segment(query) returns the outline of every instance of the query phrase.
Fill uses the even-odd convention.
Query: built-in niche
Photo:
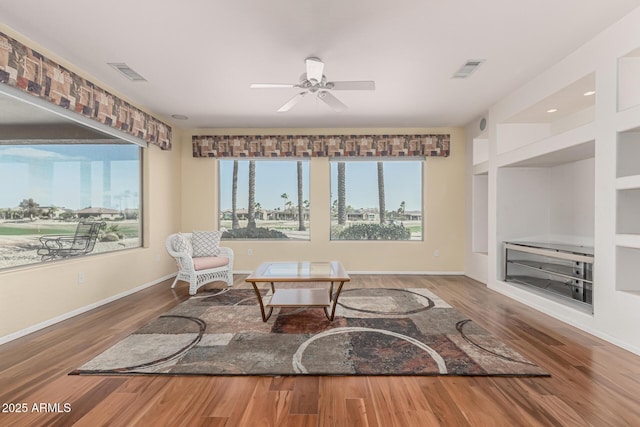
[[[488,254],[488,172],[489,142],[485,133],[473,139],[473,163],[472,190],[472,252],[483,254]]]
[[[620,291],[626,291],[640,294],[640,280],[638,280],[638,267],[640,264],[640,248],[618,246],[616,249],[616,289]]]
[[[634,188],[632,189],[623,189],[617,191],[617,213],[616,230],[617,234],[631,234],[640,236],[640,188]]]
[[[617,106],[618,111],[623,111],[636,106],[640,106],[640,47],[619,58],[618,61],[618,77]]]
[[[640,263],[640,128],[636,128],[623,132],[617,134],[616,195],[616,289],[622,291],[640,293],[640,280],[638,280],[638,267]]]
[[[640,177],[640,128],[636,128],[628,131],[618,133],[617,138],[617,155],[616,174],[617,178],[631,177],[634,176]]]
[[[472,193],[473,197],[472,202],[472,252],[487,254],[488,250],[488,172],[472,176]]]
[[[505,242],[552,243],[567,245],[584,246],[588,250],[593,247],[594,238],[595,186],[595,143],[593,140],[561,150],[533,157],[499,167],[497,178],[497,262],[497,267],[505,280]]]

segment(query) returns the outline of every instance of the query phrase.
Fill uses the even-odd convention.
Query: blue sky
[[[283,211],[285,200],[280,196],[285,192],[288,196],[288,200],[297,205],[297,161],[256,161],[256,192],[255,201],[260,204],[263,209],[272,209],[279,208]],[[221,181],[220,196],[220,202],[221,210],[230,210],[232,197],[232,182],[233,160],[220,160],[220,177]],[[246,209],[248,205],[248,169],[249,161],[239,160],[237,204],[238,209]],[[309,200],[309,161],[302,161],[303,171],[303,200]]]
[[[280,195],[286,193],[290,201],[297,205],[297,184],[296,161],[256,161],[256,201],[264,209],[284,208],[284,201]],[[385,165],[385,194],[387,210],[397,210],[402,201],[406,201],[406,210],[422,210],[422,161],[387,161]],[[346,172],[347,203],[355,208],[378,208],[377,171],[377,162],[363,161],[355,161],[347,163]],[[220,205],[222,210],[231,209],[232,176],[233,160],[220,160],[221,187],[220,192]],[[248,205],[248,161],[239,160],[237,207],[245,210]],[[309,161],[303,161],[303,200],[309,200]],[[337,198],[337,162],[331,162],[331,191],[333,199]],[[311,203],[332,203],[328,200],[324,201],[310,200]]]
[[[405,211],[422,211],[422,161],[385,161],[384,166],[385,204],[387,211],[397,210],[402,202],[405,201]],[[347,163],[345,170],[347,204],[355,208],[378,208],[377,161],[356,161]],[[337,199],[337,162],[331,162],[331,188],[332,200]]]
[[[79,144],[51,145],[8,145],[0,146],[0,208],[16,208],[23,199],[32,198],[42,206],[57,206],[76,210],[90,206],[116,209],[139,208],[139,147],[131,144]],[[110,184],[105,183],[105,168],[107,164],[110,169]]]

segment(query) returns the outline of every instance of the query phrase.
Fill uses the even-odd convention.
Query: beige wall
[[[311,237],[310,241],[242,241],[224,242],[235,251],[235,271],[251,271],[260,263],[267,260],[279,261],[290,260],[341,260],[348,271],[387,272],[461,272],[464,268],[465,139],[464,130],[457,128],[413,128],[409,129],[307,129],[303,132],[299,129],[202,129],[194,130],[181,141],[182,157],[182,231],[214,229],[218,228],[218,162],[211,158],[192,158],[191,135],[238,134],[384,134],[451,133],[451,156],[446,158],[434,157],[426,158],[424,170],[425,237],[423,242],[359,242],[329,241],[330,228],[329,223],[330,198],[329,163],[327,158],[313,158],[310,165]],[[434,256],[435,250],[439,251],[439,257]],[[249,248],[253,254],[248,256]]]
[[[0,271],[0,342],[34,328],[38,328],[54,319],[59,319],[90,306],[151,283],[175,273],[175,263],[168,255],[164,246],[164,240],[167,235],[179,229],[181,219],[180,200],[181,150],[179,146],[180,132],[176,131],[174,135],[174,148],[170,151],[162,151],[154,146],[143,150],[144,247],[140,248]],[[58,57],[0,24],[0,30],[37,49],[42,53],[63,63]],[[78,275],[84,272],[84,284],[78,284]],[[75,72],[82,73],[66,63]],[[111,93],[121,96],[116,90]]]
[[[0,272],[0,338],[34,326],[150,283],[175,272],[175,264],[164,248],[164,238],[179,227],[180,220],[179,199],[180,165],[179,158],[180,150],[162,151],[154,146],[144,150],[144,186],[145,209],[143,214],[145,247],[26,267]],[[84,284],[78,284],[78,275],[84,272]]]

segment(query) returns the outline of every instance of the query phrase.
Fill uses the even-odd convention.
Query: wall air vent
[[[147,81],[145,78],[135,71],[125,63],[109,63],[107,64],[119,71],[125,76],[132,81]]]
[[[470,59],[463,65],[453,74],[452,78],[466,78],[470,76],[485,60],[481,59]]]

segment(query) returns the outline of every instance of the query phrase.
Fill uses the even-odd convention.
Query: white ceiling
[[[639,5],[640,0],[539,0],[533,1],[493,0],[476,1],[464,0],[245,0],[231,1],[209,0],[172,1],[166,0],[57,1],[28,0],[3,0],[0,4],[1,22],[51,51],[173,125],[190,128],[237,127],[412,127],[463,126],[485,112],[492,104],[568,54]],[[323,59],[328,80],[375,80],[376,91],[334,92],[350,109],[341,113],[332,112],[326,105],[308,96],[289,113],[276,113],[277,109],[296,93],[296,89],[248,89],[252,82],[296,83],[304,68],[304,58],[314,55]],[[452,74],[468,59],[487,60],[469,79],[451,79]],[[146,78],[147,82],[130,82],[106,63],[123,61]],[[173,114],[188,115],[189,121],[178,121],[169,117]]]

